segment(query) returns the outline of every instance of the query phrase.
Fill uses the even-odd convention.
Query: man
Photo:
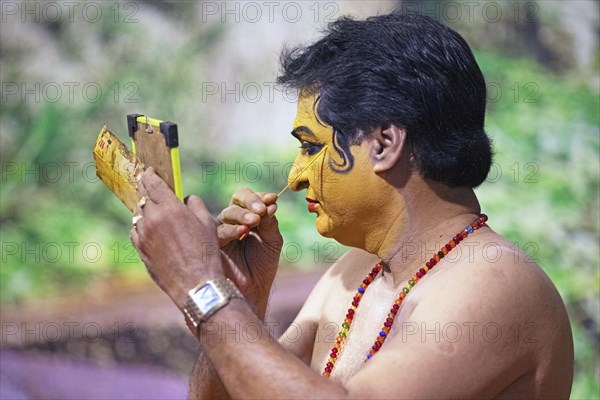
[[[468,46],[458,34],[429,18],[417,15],[390,14],[359,21],[343,18],[332,24],[326,36],[309,47],[283,52],[280,82],[301,92],[292,134],[302,146],[289,179],[294,191],[307,190],[308,210],[316,214],[316,228],[323,235],[352,247],[318,282],[293,324],[294,331],[276,342],[262,322],[282,243],[275,216],[277,195],[244,189],[235,193],[229,206],[214,221],[199,197],[190,197],[184,206],[150,169],[142,177],[138,188],[144,199],[136,213],[141,216],[130,236],[153,278],[181,309],[203,349],[190,380],[191,398],[569,398],[573,369],[573,347],[569,322],[559,294],[541,268],[488,226],[472,189],[484,181],[491,164],[491,146],[484,131],[485,81]],[[231,336],[231,332],[251,327],[258,334]]]

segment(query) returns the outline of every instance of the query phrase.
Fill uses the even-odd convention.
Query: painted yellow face
[[[374,172],[370,159],[371,146],[368,139],[357,145],[349,146],[354,159],[353,169],[343,173],[335,171],[331,168],[332,163],[342,163],[343,159],[335,149],[333,142],[333,128],[318,120],[315,111],[315,96],[300,96],[292,133],[300,142],[300,151],[295,160],[295,165],[288,178],[289,183],[296,178],[290,188],[295,191],[307,189],[306,197],[309,211],[316,213],[316,228],[322,236],[334,238],[343,244],[368,250],[382,240],[386,227],[379,223],[389,197],[390,186]],[[298,177],[299,173],[316,157],[320,157],[311,166]],[[319,152],[326,146],[325,151]]]

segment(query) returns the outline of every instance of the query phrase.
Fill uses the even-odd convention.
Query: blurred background
[[[0,398],[182,398],[198,348],[171,301],[152,284],[128,239],[131,214],[96,177],[91,151],[103,122],[127,143],[126,113],[138,113],[178,123],[185,192],[201,194],[217,214],[238,187],[278,192],[283,186],[297,147],[289,134],[295,111],[295,95],[276,88],[278,54],[284,44],[308,43],[319,37],[322,27],[344,14],[363,18],[397,8],[425,13],[457,29],[472,47],[489,85],[487,129],[495,144],[495,161],[487,181],[477,191],[492,226],[537,260],[558,288],[568,308],[575,340],[576,362],[572,399],[600,398],[600,312],[599,181],[600,175],[599,66],[599,3],[594,1],[500,1],[489,2],[451,1],[187,1],[183,2],[139,1],[1,1],[0,70],[1,83],[0,134],[1,180],[0,206],[1,264],[0,271],[1,349]],[[302,195],[287,193],[281,200],[278,216],[285,241],[279,274],[273,292],[269,317],[276,334],[288,325],[320,273],[345,252],[341,245],[318,236]]]

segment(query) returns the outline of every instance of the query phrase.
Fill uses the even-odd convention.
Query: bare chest
[[[375,342],[397,294],[390,279],[381,278],[375,280],[369,287],[361,300],[341,349],[337,354],[334,369],[331,378],[344,382],[357,373],[364,365],[369,350]],[[322,313],[322,318],[317,332],[312,360],[312,368],[322,372],[329,359],[332,347],[335,343],[353,298],[356,293],[356,289],[348,289],[332,295]],[[391,335],[395,334],[392,327]]]

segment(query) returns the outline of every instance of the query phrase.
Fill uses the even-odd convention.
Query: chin
[[[339,243],[346,246],[362,248],[364,242],[353,228],[346,226],[335,226],[329,218],[324,216],[317,219],[316,228],[320,235],[326,238],[333,239]],[[356,234],[348,234],[353,231]]]
[[[317,221],[316,226],[318,233],[322,236],[328,238],[335,238],[333,234],[333,230],[330,228],[332,227],[327,224],[319,223],[321,221]]]

